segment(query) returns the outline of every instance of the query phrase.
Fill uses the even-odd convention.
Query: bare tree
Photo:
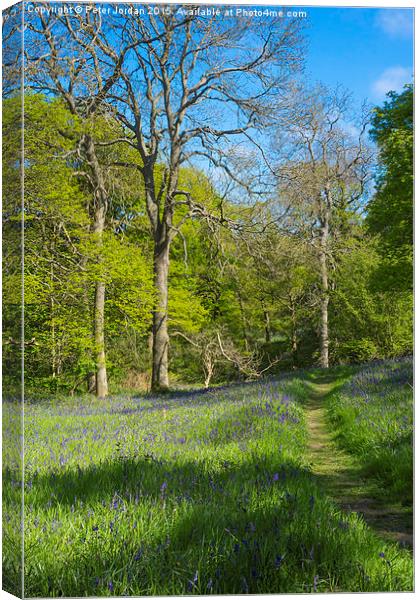
[[[299,22],[295,20],[260,20],[254,17],[239,19],[200,17],[189,7],[161,7],[157,15],[151,11],[139,20],[124,16],[101,23],[97,16],[87,14],[76,23],[68,19],[70,33],[75,40],[81,29],[90,36],[89,44],[95,48],[95,58],[104,70],[120,71],[120,78],[107,92],[105,100],[126,129],[129,145],[137,150],[138,160],[133,166],[140,173],[144,187],[146,207],[154,243],[154,270],[158,304],[153,316],[152,385],[154,390],[168,388],[168,357],[169,339],[167,313],[169,260],[171,243],[186,220],[192,218],[203,218],[223,223],[225,219],[222,199],[217,215],[211,214],[203,204],[196,202],[188,188],[179,188],[179,175],[181,167],[189,165],[212,168],[219,182],[228,180],[249,194],[262,192],[261,174],[254,166],[264,164],[263,154],[264,132],[274,116],[279,97],[290,76],[301,64]],[[176,218],[181,206],[182,217]]]
[[[70,11],[60,16],[39,16],[41,25],[30,27],[43,41],[37,60],[31,60],[38,73],[48,72],[48,81],[42,81],[38,89],[61,95],[75,114],[91,115],[100,109],[119,120],[124,129],[121,139],[137,152],[137,159],[116,161],[122,167],[133,168],[141,177],[154,246],[154,270],[158,303],[153,315],[152,386],[154,390],[168,387],[168,356],[169,340],[167,315],[169,259],[171,243],[187,219],[200,218],[219,223],[226,223],[222,196],[217,214],[211,213],[203,203],[196,202],[189,188],[179,188],[179,170],[184,166],[213,169],[219,183],[228,181],[248,195],[263,193],[262,176],[268,172],[264,152],[265,132],[275,117],[275,109],[292,73],[301,66],[300,22],[295,19],[266,20],[255,17],[243,18],[201,17],[193,7],[171,6],[151,7],[146,6],[142,18],[119,14],[102,20],[100,12],[88,9],[78,16]],[[96,231],[101,231],[106,205],[103,189],[92,168],[91,176],[98,205]],[[97,329],[101,328],[101,306],[104,298],[104,289],[98,289]],[[102,370],[103,342],[99,334],[98,371]],[[89,139],[84,138],[79,147],[94,150]]]
[[[209,387],[211,381],[215,375],[217,370],[220,365],[229,366],[233,367],[239,374],[247,380],[253,380],[259,378],[276,364],[280,361],[280,357],[269,361],[267,367],[261,368],[264,357],[256,351],[251,352],[247,351],[246,352],[240,351],[233,341],[222,328],[214,328],[214,329],[202,332],[194,336],[186,336],[183,332],[175,331],[174,335],[181,337],[195,348],[200,359],[202,368],[204,375],[204,387]]]
[[[365,141],[365,131],[368,124],[368,113],[362,109],[362,118],[355,119],[350,112],[350,96],[339,90],[331,92],[321,85],[311,90],[299,89],[295,92],[295,100],[291,105],[296,107],[295,113],[290,113],[287,121],[283,121],[278,143],[284,150],[279,169],[281,202],[291,207],[288,225],[289,232],[303,237],[314,250],[318,261],[320,288],[319,306],[320,310],[319,328],[320,332],[320,365],[325,368],[329,366],[329,307],[331,287],[330,273],[335,260],[334,248],[350,212],[357,210],[364,196],[370,176],[370,167],[373,153]]]

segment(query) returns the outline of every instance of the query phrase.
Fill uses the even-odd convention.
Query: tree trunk
[[[105,398],[108,393],[108,387],[106,366],[105,343],[105,330],[104,319],[105,297],[105,289],[106,287],[104,282],[97,282],[95,292],[95,336],[96,358],[96,395],[100,398]]]
[[[100,398],[105,398],[108,394],[108,385],[106,365],[105,338],[105,305],[106,285],[102,278],[104,273],[100,272],[99,279],[96,283],[95,290],[94,317],[94,335],[96,358],[96,396]],[[107,196],[102,171],[96,153],[93,139],[87,135],[84,139],[84,143],[86,151],[86,155],[92,174],[92,178],[94,182],[94,219],[92,231],[95,236],[98,247],[99,267],[102,272],[102,257],[103,235],[105,228],[105,224],[107,208]]]
[[[264,317],[265,337],[265,342],[270,344],[271,340],[271,333],[270,316],[268,311],[264,309],[263,314],[264,312]]]
[[[239,304],[241,317],[242,330],[242,334],[245,347],[248,352],[249,346],[249,344],[247,328],[247,322],[245,317],[245,313],[243,303],[242,297],[239,291],[238,290],[237,295],[237,296]]]
[[[297,333],[296,314],[295,305],[293,301],[291,301],[291,307],[290,305],[291,313],[291,322],[292,326],[291,335],[291,348],[293,365],[294,369],[297,365],[297,354],[298,348],[297,337]]]
[[[208,359],[204,361],[205,380],[204,383],[205,388],[208,388],[213,375],[214,369],[214,365],[210,357],[208,357]]]
[[[87,373],[86,378],[87,392],[90,394],[96,394],[96,375],[95,371],[91,371]],[[88,288],[85,284],[83,291],[83,297],[84,303],[86,307],[90,307],[90,297]],[[93,347],[94,344],[95,334],[95,327],[93,326],[90,336]],[[87,257],[84,257],[82,262],[83,268],[86,268],[87,262],[88,262]],[[87,312],[86,318],[90,320],[91,316],[92,310],[89,308]]]
[[[105,398],[108,394],[108,386],[106,364],[105,341],[105,306],[106,284],[101,278],[104,274],[100,272],[100,279],[96,282],[95,291],[94,318],[94,335],[96,355],[96,395],[100,398]],[[97,236],[97,242],[99,249],[99,260],[101,264],[102,259],[101,254],[103,242],[103,234],[105,226],[105,217],[106,209],[102,202],[97,208],[95,212],[95,220],[93,229],[93,233]],[[102,268],[100,263],[100,270]]]
[[[106,364],[105,339],[105,305],[106,285],[102,278],[104,273],[100,273],[100,279],[96,282],[95,289],[94,316],[94,335],[96,358],[96,396],[100,398],[105,398],[108,394],[108,386]],[[102,260],[101,254],[103,242],[103,234],[105,226],[105,217],[106,209],[104,205],[100,203],[95,212],[95,219],[93,228],[93,232],[97,237],[97,242],[99,250],[99,268],[102,270],[101,264]]]
[[[51,349],[52,353],[51,360],[51,366],[52,378],[55,379],[57,375],[57,356],[56,339],[55,316],[55,310],[54,287],[54,270],[53,263],[51,263],[50,274],[51,295],[50,300],[50,307],[51,339]],[[54,250],[54,244],[53,247]]]
[[[163,243],[155,242],[154,263],[154,278],[155,288],[157,292],[157,306],[153,314],[153,337],[152,360],[152,391],[158,391],[167,390],[169,386],[168,365],[168,358],[169,340],[167,319],[168,299],[169,248],[169,243],[166,239]]]
[[[329,298],[329,282],[327,249],[329,232],[329,221],[327,216],[322,222],[321,227],[321,237],[320,252],[319,256],[320,260],[321,288],[321,317],[320,340],[320,366],[323,368],[329,368],[329,324],[328,320]]]
[[[96,377],[95,373],[91,372],[87,374],[87,389],[88,393],[92,394],[96,393]]]

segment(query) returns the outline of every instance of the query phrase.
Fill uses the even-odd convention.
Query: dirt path
[[[309,432],[308,453],[308,461],[314,475],[321,483],[326,491],[343,510],[360,513],[369,526],[376,530],[378,534],[388,540],[398,541],[403,546],[413,548],[413,537],[411,517],[404,508],[382,503],[377,495],[378,489],[374,482],[363,478],[360,473],[360,467],[357,463],[356,459],[339,447],[327,425],[324,405],[326,396],[333,390],[335,384],[311,382],[307,384],[310,391],[306,406],[306,414]]]

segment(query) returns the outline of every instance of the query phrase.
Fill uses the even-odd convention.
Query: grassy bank
[[[388,361],[370,365],[363,368],[356,374],[335,394],[329,397],[328,406],[328,414],[333,429],[341,446],[357,457],[366,475],[376,478],[380,489],[390,499],[408,506],[413,501],[413,396],[412,379],[413,369],[412,358],[397,361]]]

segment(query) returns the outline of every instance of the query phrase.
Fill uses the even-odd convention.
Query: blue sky
[[[307,14],[307,27],[308,49],[306,65],[307,75],[314,81],[320,81],[330,86],[338,83],[353,92],[355,101],[359,103],[365,99],[375,104],[382,103],[389,88],[401,91],[403,83],[412,82],[413,66],[413,27],[414,11],[410,9],[394,9],[305,7]]]

